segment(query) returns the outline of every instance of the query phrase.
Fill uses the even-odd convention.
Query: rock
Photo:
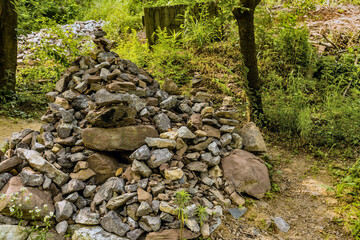
[[[84,161],[79,161],[75,166],[73,172],[78,172],[79,170],[83,170],[88,168],[88,162]]]
[[[29,167],[24,167],[19,175],[23,184],[26,186],[38,186],[42,185],[44,181],[44,177],[43,174],[38,173],[34,171],[30,168]]]
[[[150,214],[153,211],[150,205],[146,202],[141,202],[141,203],[138,209],[137,210],[136,215],[140,217],[143,216]]]
[[[134,230],[133,230],[127,233],[126,236],[128,238],[131,240],[136,240],[140,238],[140,236],[145,232],[141,229],[136,229]]]
[[[205,162],[206,164],[207,162],[207,165],[211,166],[215,166],[219,164],[221,159],[220,156],[213,156],[211,153],[207,152],[202,154],[201,155],[201,160]]]
[[[96,173],[92,170],[89,168],[85,169],[82,169],[78,171],[75,173],[70,173],[70,177],[73,179],[77,179],[81,181],[85,181],[92,177],[96,175]]]
[[[3,188],[8,182],[12,177],[13,176],[9,173],[3,173],[1,174],[0,175],[0,189],[4,189]]]
[[[196,220],[197,219],[187,219],[185,222],[186,227],[190,229],[192,232],[199,233],[200,231],[200,227]]]
[[[134,160],[131,167],[131,171],[132,171],[141,175],[144,177],[149,177],[151,175],[152,171],[144,162],[140,161]]]
[[[137,193],[126,193],[119,196],[115,197],[114,197],[110,199],[106,206],[108,209],[113,210],[121,206],[125,205],[126,202],[131,199],[137,195]]]
[[[273,219],[273,220],[275,224],[280,230],[281,231],[286,233],[287,232],[290,230],[290,226],[289,225],[285,220],[280,217],[276,217],[274,218]]]
[[[199,152],[205,150],[211,142],[212,142],[213,138],[209,138],[204,141],[198,144],[189,146],[188,150],[194,152]]]
[[[183,139],[192,139],[196,138],[196,135],[189,130],[186,126],[183,126],[181,127],[177,130],[178,136],[179,137]]]
[[[74,192],[83,190],[86,186],[87,185],[83,182],[77,179],[71,179],[67,184],[63,185],[61,189],[63,194],[68,194]]]
[[[210,228],[208,223],[205,223],[200,227],[201,231],[200,229],[203,238],[208,238],[210,235]]]
[[[236,126],[239,124],[239,121],[232,119],[220,118],[220,120],[219,120],[221,124],[225,125]]]
[[[1,224],[10,225],[17,225],[19,224],[19,220],[17,218],[3,215],[0,214],[0,222]]]
[[[101,89],[95,93],[95,100],[96,104],[100,106],[104,106],[112,104],[125,103],[129,102],[131,99],[131,98],[130,94],[126,93],[126,94],[115,93],[111,93],[109,92],[105,89]]]
[[[9,171],[22,163],[24,161],[16,156],[14,157],[3,160],[0,164],[0,173],[3,173]],[[1,153],[0,156],[1,158]]]
[[[208,167],[206,163],[197,161],[196,162],[192,162],[187,165],[186,168],[190,170],[190,171],[205,172],[207,171],[207,167]]]
[[[223,195],[216,189],[210,189],[210,191],[214,196],[217,201],[226,206],[229,206],[231,203],[230,199],[225,199]]]
[[[199,114],[192,114],[190,117],[189,121],[187,123],[187,127],[188,127],[193,130],[197,130],[202,128],[202,124],[201,115]]]
[[[171,215],[176,216],[177,214],[177,212],[175,208],[171,206],[166,202],[162,202],[164,201],[160,202],[159,208],[160,210],[161,211],[165,213],[167,213]]]
[[[232,208],[228,209],[229,213],[235,218],[238,219],[244,215],[246,213],[247,209],[246,207],[242,207],[241,209],[237,208]]]
[[[122,237],[122,236],[126,236],[125,235],[130,229],[129,225],[123,223],[121,219],[116,212],[112,211],[110,211],[101,219],[100,223],[103,228],[107,231],[113,233],[114,233]]]
[[[180,230],[178,229],[169,229],[158,232],[154,232],[148,233],[145,240],[178,240],[180,237]],[[183,229],[183,239],[195,239],[200,236],[198,235],[200,234],[193,233],[190,231],[186,229]]]
[[[143,216],[140,221],[139,224],[139,225],[144,231],[151,232],[155,232],[159,230],[161,226],[161,221],[160,217]]]
[[[132,151],[136,149],[145,144],[146,137],[158,137],[158,134],[156,130],[153,126],[142,125],[138,126],[129,126],[117,128],[110,128],[106,129],[100,128],[86,128],[82,134],[82,138],[85,146],[91,149],[102,151]]]
[[[75,192],[70,194],[64,199],[70,202],[75,202],[79,197],[79,196],[78,192]]]
[[[175,169],[173,170],[169,169],[165,169],[164,173],[165,177],[165,179],[170,180],[178,180],[182,178],[184,174],[184,172],[180,169]]]
[[[94,127],[107,127],[105,128],[111,127],[124,126],[133,125],[137,122],[135,118],[137,113],[135,109],[119,104],[118,105],[110,107],[111,108],[103,108],[98,111],[93,111],[89,112],[86,118]]]
[[[158,167],[162,164],[168,162],[173,156],[173,154],[166,148],[162,148],[164,149],[157,149],[152,151],[149,160],[147,161],[148,165],[150,168],[154,168]]]
[[[235,128],[234,126],[224,125],[220,128],[220,132],[231,133],[233,133],[235,129]]]
[[[202,109],[201,112],[201,116],[204,118],[209,118],[213,116],[215,111],[214,112],[214,108],[210,107],[206,107]]]
[[[0,211],[6,215],[10,215],[9,208],[13,203],[11,201],[11,196],[17,192],[22,193],[18,199],[18,200],[14,202],[18,204],[26,202],[26,197],[30,198],[29,204],[22,204],[19,208],[24,214],[23,218],[27,220],[31,220],[31,214],[29,214],[29,210],[34,210],[36,207],[42,210],[39,213],[41,217],[48,216],[50,212],[54,212],[54,207],[51,193],[47,191],[38,189],[39,188],[29,187],[25,188],[19,176],[11,178],[3,188],[0,193],[1,194],[5,194],[6,196],[0,203]],[[44,205],[47,205],[47,209],[44,209]]]
[[[178,133],[174,131],[168,131],[170,132],[165,132],[160,134],[160,138],[174,140],[176,140],[177,136],[178,138]]]
[[[76,229],[73,234],[71,240],[89,240],[93,239],[100,240],[125,240],[125,239],[114,234],[109,233],[105,231],[102,227],[98,226],[94,226],[90,227],[84,227],[76,228]]]
[[[179,95],[180,93],[180,91],[178,87],[174,81],[170,79],[166,78],[163,83],[162,86],[162,90],[166,92],[171,95]]]
[[[26,240],[29,234],[26,227],[19,226],[13,225],[0,225],[0,239],[7,240]]]
[[[239,206],[243,206],[245,203],[245,199],[244,199],[235,192],[234,192],[230,195],[230,199],[234,202],[233,203]]]
[[[235,149],[242,149],[243,145],[242,142],[243,144],[243,140],[241,136],[235,133],[234,133],[230,136],[232,136],[232,140],[230,146],[231,147]]]
[[[161,138],[149,138],[149,137],[145,139],[145,141],[149,147],[162,148],[166,148],[171,149],[175,148],[176,144],[176,141],[174,140],[165,139]]]
[[[149,203],[149,205],[152,201],[152,195],[144,190],[140,188],[137,189],[138,198],[139,202],[141,202],[145,201]]]
[[[114,192],[118,193],[120,192],[124,192],[124,187],[125,183],[124,180],[116,177],[111,177],[113,178],[110,178],[102,185],[101,186],[94,196],[93,201],[95,204],[96,205],[100,204],[101,202],[109,200],[112,196],[113,191]]]
[[[220,131],[217,129],[208,125],[204,125],[203,127],[203,131],[206,132],[207,136],[212,137],[216,137],[214,138],[220,139],[221,135]]]
[[[224,176],[226,180],[230,182],[236,187],[236,191],[239,193],[245,192],[251,196],[261,199],[264,196],[266,192],[270,190],[271,185],[270,182],[269,173],[267,168],[263,161],[252,154],[248,152],[241,150],[236,149],[236,150],[231,151],[229,155],[223,158],[221,161]]]
[[[217,142],[211,142],[213,143],[209,144],[208,148],[207,146],[208,150],[213,154],[211,155],[218,156],[220,153],[220,149],[219,149],[217,144],[215,143]]]
[[[65,235],[66,232],[68,228],[68,222],[64,220],[64,221],[59,222],[56,226],[55,228],[57,233],[61,235]]]
[[[99,224],[100,220],[99,222],[100,215],[97,213],[91,211],[89,207],[85,207],[87,208],[80,209],[79,213],[76,215],[75,222],[79,224],[90,225],[95,225]]]
[[[253,122],[250,122],[243,126],[243,127],[240,131],[240,136],[241,136],[243,140],[243,144],[246,151],[255,152],[267,152],[267,149],[264,141],[259,129]]]
[[[220,139],[221,145],[221,147],[224,147],[230,144],[232,140],[232,135],[229,133],[225,133],[227,134],[223,134]]]
[[[108,154],[102,153],[96,153],[89,156],[87,161],[90,169],[94,171],[95,173],[96,182],[99,183],[103,183],[108,179],[111,177],[115,176],[116,169],[117,170],[120,166],[120,165],[117,159]]]
[[[57,221],[60,222],[64,220],[70,219],[72,215],[74,210],[72,205],[69,201],[63,200],[62,201],[56,202],[55,207],[55,216]]]
[[[158,129],[159,132],[165,132],[171,129],[171,122],[169,118],[166,114],[162,113],[159,113],[153,118],[157,129]]]
[[[209,176],[213,178],[216,178],[224,176],[222,175],[222,171],[220,167],[217,165],[210,170],[209,171]]]
[[[176,107],[177,105],[177,98],[175,96],[171,96],[164,100],[165,101],[160,102],[160,106],[161,108],[169,110]]]
[[[54,165],[50,163],[41,156],[41,154],[33,150],[21,149],[17,149],[18,156],[21,158],[25,159],[29,162],[30,166],[39,171],[46,174],[49,178],[50,178],[59,186],[61,186],[68,181],[69,177],[68,175],[61,171],[57,169]]]
[[[142,146],[135,151],[130,155],[130,159],[145,160],[146,160],[150,157],[151,153],[148,147],[146,146],[148,145],[144,145]]]

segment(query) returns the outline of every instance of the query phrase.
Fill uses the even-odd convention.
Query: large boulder
[[[50,214],[50,212],[54,212],[54,207],[51,193],[34,187],[25,187],[22,182],[19,176],[11,178],[1,191],[0,194],[6,194],[5,198],[0,202],[0,212],[9,216],[10,212],[10,208],[15,202],[20,209],[24,215],[23,217],[28,220],[31,220],[31,214],[29,214],[29,210],[34,210],[37,206],[37,208],[41,209],[40,216],[43,217]],[[12,196],[17,198],[13,203],[11,200]],[[47,207],[43,208],[45,204]],[[19,205],[21,202],[21,206]]]
[[[222,158],[221,162],[224,174],[225,179],[231,182],[235,187],[237,192],[240,193],[244,192],[250,195],[259,199],[263,197],[266,192],[270,190],[270,181],[268,169],[262,160],[254,155],[246,151],[236,149],[231,151],[229,155],[223,158]]]
[[[15,240],[23,240],[27,239],[28,235],[29,235],[26,228],[21,226],[13,225],[0,225],[0,239],[4,239],[4,240],[8,239]]]
[[[82,135],[83,141],[85,146],[89,148],[94,150],[105,151],[132,151],[136,149],[145,144],[145,139],[148,137],[158,137],[158,133],[156,129],[152,126],[148,125],[140,125],[138,126],[129,126],[117,128],[89,128],[85,129]]]
[[[240,135],[243,139],[243,143],[244,147],[245,150],[250,152],[259,153],[267,152],[267,149],[259,128],[252,122],[250,122],[243,126],[243,127],[240,131]]]
[[[120,167],[120,163],[113,157],[107,154],[99,153],[95,153],[89,157],[87,161],[89,165],[89,168],[93,170],[96,174],[95,176],[97,183],[103,183],[108,179],[111,177],[115,176],[115,174],[116,170]]]

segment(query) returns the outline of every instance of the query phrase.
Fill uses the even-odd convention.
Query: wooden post
[[[12,0],[0,0],[0,92],[11,91],[15,91],[16,64],[17,66],[17,36],[16,38],[17,30],[16,32],[17,24],[17,14],[15,10],[15,6]]]

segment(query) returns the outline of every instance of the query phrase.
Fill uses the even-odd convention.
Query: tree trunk
[[[15,6],[12,0],[0,0],[0,92],[2,93],[16,90],[15,89],[15,82],[17,59],[17,39],[16,35],[17,21],[17,14],[15,10]]]
[[[241,2],[243,8],[234,8],[233,13],[238,23],[239,30],[240,44],[241,52],[243,56],[245,66],[248,68],[247,78],[247,82],[250,99],[251,118],[253,119],[254,115],[263,114],[262,104],[261,91],[262,82],[259,76],[258,70],[255,38],[254,29],[254,11],[260,0],[242,0]]]

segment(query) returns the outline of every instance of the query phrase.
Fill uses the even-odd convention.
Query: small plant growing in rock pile
[[[47,211],[47,207],[46,203],[41,210],[36,205],[35,208],[28,211],[34,223],[31,227],[24,230],[29,236],[30,240],[46,240],[46,236],[51,226],[52,221],[51,220],[54,216],[54,212],[51,212],[43,218],[40,214],[42,210]],[[18,226],[23,226],[24,222],[24,212],[22,209],[23,204],[28,205],[29,206],[32,194],[31,192],[26,196],[23,196],[27,189],[23,187],[19,191],[9,195],[10,198],[8,202],[6,203],[10,205],[9,209],[11,217],[12,216],[19,220]],[[2,194],[0,197],[0,201],[6,201],[6,194]],[[38,219],[41,219],[40,224],[38,224]]]
[[[180,190],[175,193],[175,202],[178,206],[176,210],[178,215],[178,219],[180,220],[180,239],[182,240],[183,238],[183,232],[184,224],[187,220],[187,211],[186,207],[189,206],[189,202],[191,198],[190,199],[191,195],[186,191],[184,190]]]
[[[199,205],[196,210],[196,214],[198,218],[199,223],[200,221],[200,225],[201,227],[206,220],[207,220],[208,216],[209,215],[207,211],[207,207],[205,207],[201,205]]]

